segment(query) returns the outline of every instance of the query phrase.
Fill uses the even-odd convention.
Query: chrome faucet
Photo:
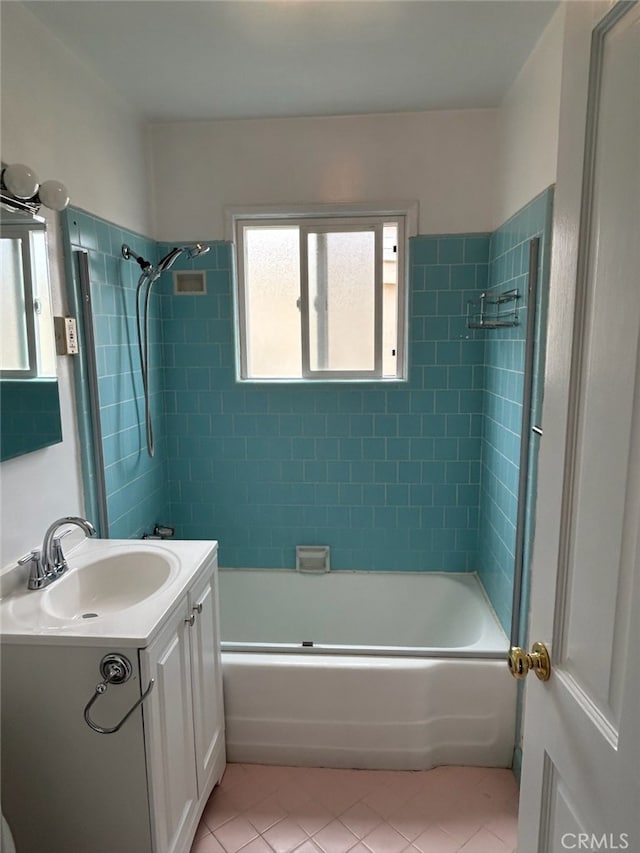
[[[18,561],[19,565],[30,564],[30,572],[28,582],[28,589],[33,590],[42,589],[62,575],[67,570],[68,565],[61,546],[61,538],[71,531],[66,531],[60,536],[55,535],[59,527],[69,524],[75,525],[81,528],[87,536],[95,535],[95,527],[88,521],[80,517],[70,516],[61,518],[52,523],[45,533],[42,550],[33,550],[27,555]]]
[[[87,536],[91,536],[95,534],[95,528],[90,522],[82,518],[73,516],[61,518],[52,523],[45,533],[42,549],[42,559],[45,572],[49,572],[53,575],[53,579],[57,578],[67,570],[68,566],[61,547],[61,541],[62,536],[56,538],[55,534],[59,527],[66,524],[72,524],[81,528]]]

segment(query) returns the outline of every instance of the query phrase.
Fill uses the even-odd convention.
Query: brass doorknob
[[[527,653],[526,650],[520,647],[512,647],[509,652],[508,659],[508,668],[515,679],[524,679],[532,669],[539,680],[546,681],[549,679],[551,671],[551,665],[548,651],[543,643],[537,642],[532,645],[531,653]]]

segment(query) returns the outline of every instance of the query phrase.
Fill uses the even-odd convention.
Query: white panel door
[[[189,639],[185,605],[155,641],[141,653],[142,670],[146,677],[156,679],[155,687],[146,701],[144,714],[151,800],[151,818],[154,837],[154,853],[184,853],[188,840],[186,836],[191,811],[198,798],[195,765]]]
[[[195,587],[191,594],[191,606],[194,619],[190,631],[193,698],[193,715],[198,793],[201,797],[208,783],[224,737],[224,720],[218,619],[215,590],[216,574],[208,573]]]
[[[526,690],[523,767],[518,853],[563,853],[567,850],[640,850],[640,669],[636,658],[640,637],[640,5],[625,3],[612,8],[596,27],[592,44],[586,148],[582,143],[588,65],[565,65],[563,86],[575,86],[574,106],[561,106],[561,134],[545,393],[544,432],[541,447],[538,509],[532,575],[531,641],[544,641],[551,653],[552,673],[548,683],[529,675]],[[578,2],[567,14],[569,37],[586,41],[598,6]],[[585,150],[584,183],[580,182],[580,158]],[[573,234],[572,221],[581,223]]]

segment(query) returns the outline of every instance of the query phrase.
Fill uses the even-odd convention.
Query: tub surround
[[[409,267],[409,377],[406,383],[346,384],[238,383],[235,374],[232,246],[213,242],[209,253],[195,260],[180,259],[175,268],[205,270],[207,295],[175,295],[169,273],[159,280],[153,296],[156,424],[161,450],[152,461],[144,453],[140,421],[141,388],[134,329],[135,267],[118,257],[123,240],[151,258],[164,254],[171,245],[154,243],[73,209],[66,213],[68,245],[88,249],[99,359],[99,388],[111,536],[138,536],[158,522],[172,522],[180,538],[220,538],[222,564],[231,567],[278,568],[294,566],[295,545],[307,542],[330,544],[334,570],[478,571],[504,628],[508,629],[513,573],[524,321],[515,330],[469,331],[465,323],[466,302],[488,287],[518,286],[525,293],[526,242],[534,234],[542,237],[540,292],[544,299],[552,194],[548,189],[494,233],[426,236],[412,238]],[[536,412],[540,407],[540,383],[537,379]]]
[[[335,569],[438,571],[470,571],[476,564],[484,341],[465,328],[466,299],[487,285],[488,234],[413,238],[410,259],[410,371],[407,383],[286,384],[237,383],[235,377],[230,245],[216,243],[214,251],[192,263],[194,268],[207,270],[208,293],[203,297],[172,296],[170,281],[164,281],[163,323],[171,517],[182,537],[200,537],[212,530],[220,540],[222,565],[276,568],[294,566],[296,544],[314,542],[330,544]]]
[[[520,427],[525,349],[524,333],[526,322],[526,279],[529,239],[540,237],[534,363],[532,381],[532,424],[540,424],[542,413],[544,369],[554,188],[550,187],[506,221],[492,236],[490,260],[490,280],[495,286],[520,288],[524,296],[520,327],[499,332],[486,349],[485,419],[481,481],[478,572],[484,587],[505,631],[509,631],[511,619],[515,555]],[[529,475],[528,479],[518,645],[528,648],[527,621],[537,486],[537,462],[540,440],[533,434],[529,449]],[[516,736],[513,765],[518,779],[522,760],[521,735],[524,682],[518,685]]]
[[[192,261],[180,259],[174,268],[206,270],[207,296],[174,296],[171,275],[162,276],[154,290],[162,337],[160,414],[158,432],[166,431],[166,450],[150,462],[142,452],[142,434],[136,418],[141,389],[133,324],[134,268],[117,257],[123,238],[152,258],[169,250],[168,243],[151,248],[134,236],[78,211],[68,211],[69,243],[88,249],[99,360],[99,388],[111,536],[138,536],[158,521],[174,523],[180,538],[216,537],[221,540],[221,561],[228,566],[280,567],[293,565],[296,544],[313,540],[331,544],[334,568],[427,571],[472,571],[476,568],[484,341],[465,327],[466,300],[487,286],[489,234],[416,237],[410,243],[410,375],[407,383],[322,385],[237,383],[235,377],[231,246],[226,243],[212,243],[210,253]]]
[[[548,188],[501,226],[491,237],[489,264],[489,288],[501,290],[518,289],[522,297],[518,301],[519,325],[486,332],[484,363],[482,464],[481,471],[478,562],[479,576],[504,629],[508,634],[510,629],[514,576],[518,487],[523,397],[529,251],[529,241],[534,237],[540,238],[532,407],[532,424],[539,424],[542,408],[542,379],[544,368],[545,333],[553,199],[553,188]],[[532,540],[535,505],[535,487],[529,493],[527,527],[525,538],[527,555]],[[533,439],[530,450],[530,477],[534,477],[538,441]],[[528,594],[528,559],[525,559],[524,595]],[[527,613],[526,599],[521,612]]]
[[[97,389],[100,411],[106,494],[108,530],[100,530],[101,535],[116,538],[137,538],[168,520],[167,462],[162,373],[160,297],[153,291],[150,300],[151,405],[157,450],[155,458],[147,456],[144,441],[144,402],[136,333],[135,293],[140,270],[137,265],[122,258],[121,247],[125,242],[138,253],[154,262],[160,257],[154,241],[70,206],[61,216],[65,243],[65,261],[70,301],[80,322],[82,364],[77,366],[76,385],[78,405],[78,424],[82,439],[84,487],[88,499],[87,514],[98,520],[95,477],[93,473],[91,415],[85,387],[87,373],[86,354],[82,345],[85,338],[80,291],[78,266],[73,254],[77,250],[87,251],[96,355]]]

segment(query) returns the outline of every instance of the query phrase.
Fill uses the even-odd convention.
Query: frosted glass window
[[[373,371],[375,367],[375,232],[308,233],[309,325],[310,351],[310,370],[315,371]]]
[[[26,316],[25,293],[22,256],[22,239],[1,237],[0,242],[0,266],[2,277],[0,292],[1,297],[0,308],[3,329],[0,338],[0,366],[3,371],[30,370]]]
[[[246,351],[248,375],[257,378],[295,378],[301,376],[301,335],[299,301],[300,287],[299,254],[299,233],[297,228],[275,228],[246,228],[245,233],[245,274],[248,285],[245,289],[246,329]]]
[[[278,217],[236,221],[238,272],[237,314],[240,357],[239,378],[257,380],[318,379],[322,380],[397,379],[406,376],[404,349],[404,223],[403,216],[336,217],[316,218]]]

